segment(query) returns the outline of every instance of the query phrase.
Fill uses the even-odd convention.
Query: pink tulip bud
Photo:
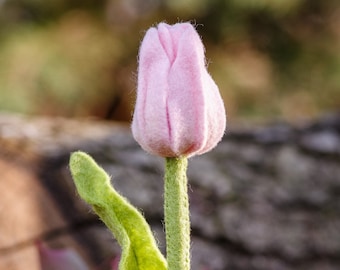
[[[143,149],[150,153],[165,157],[191,156],[205,153],[215,147],[222,137],[226,126],[226,116],[223,102],[217,86],[207,71],[206,67],[203,44],[194,27],[189,23],[178,23],[174,25],[160,23],[157,28],[153,27],[148,30],[141,44],[139,55],[138,83],[136,104],[132,124],[133,136]]]

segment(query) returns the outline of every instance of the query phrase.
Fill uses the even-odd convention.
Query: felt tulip
[[[226,116],[223,102],[217,86],[207,71],[204,52],[204,47],[200,38],[194,27],[189,23],[178,23],[174,25],[160,23],[157,27],[153,27],[148,30],[141,44],[139,55],[137,97],[132,124],[132,132],[134,137],[144,150],[150,153],[164,157],[188,157],[205,153],[215,147],[222,137],[226,126]]]

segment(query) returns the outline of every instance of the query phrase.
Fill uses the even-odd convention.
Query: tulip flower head
[[[122,248],[122,253],[119,263],[119,270],[190,270],[190,251],[191,247],[190,234],[190,220],[187,171],[188,157],[205,153],[215,147],[222,137],[226,126],[226,118],[224,106],[217,86],[209,74],[206,67],[203,44],[194,27],[189,23],[179,23],[171,26],[161,22],[157,27],[153,27],[148,30],[140,47],[138,76],[137,99],[132,124],[132,132],[134,137],[144,150],[150,153],[165,157],[164,194],[164,220],[166,239],[166,259],[162,254],[153,235],[150,227],[141,213],[112,187],[110,176],[87,154],[79,151],[71,154],[70,161],[70,170],[79,195],[90,205],[108,227],[117,239]],[[55,263],[55,252],[46,263]],[[75,257],[69,253],[61,253],[63,258]]]
[[[190,156],[202,154],[214,148],[221,139],[224,133],[226,125],[226,116],[223,102],[217,86],[207,71],[205,60],[204,49],[201,39],[193,26],[189,23],[178,23],[174,25],[160,23],[157,27],[153,27],[148,30],[141,44],[139,55],[137,98],[132,124],[132,132],[134,137],[144,150],[150,153],[164,157],[171,157]]]

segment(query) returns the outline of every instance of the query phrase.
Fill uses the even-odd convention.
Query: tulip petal
[[[138,93],[135,110],[135,115],[134,120],[132,127],[135,138],[147,149],[144,150],[152,152],[153,148],[147,147],[150,145],[164,145],[169,139],[169,134],[167,113],[166,108],[167,92],[167,77],[170,64],[168,57],[159,40],[158,34],[156,29],[152,28],[147,33],[144,39],[149,42],[143,42],[140,49],[139,62]],[[160,126],[164,128],[159,129]]]

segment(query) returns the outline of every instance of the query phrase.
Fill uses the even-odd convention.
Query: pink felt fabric
[[[164,157],[192,156],[202,154],[216,146],[223,136],[226,126],[226,116],[223,102],[217,86],[207,71],[205,63],[204,48],[200,38],[194,27],[189,23],[178,23],[174,25],[160,23],[157,28],[153,27],[148,30],[141,44],[139,55],[138,83],[136,104],[132,124],[133,136],[143,149],[150,153]]]

